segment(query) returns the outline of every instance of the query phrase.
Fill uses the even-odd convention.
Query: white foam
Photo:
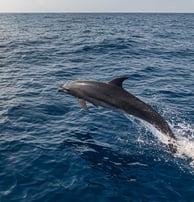
[[[174,129],[175,134],[177,137],[177,143],[178,147],[176,156],[180,158],[189,158],[191,159],[190,166],[194,168],[194,129],[193,125],[186,124],[184,123],[180,123],[182,124],[178,124],[178,129]]]
[[[190,160],[190,165],[193,169],[194,167],[194,129],[192,126],[192,125],[181,123],[182,124],[178,124],[178,129],[171,125],[171,127],[177,139],[177,141],[171,140],[174,142],[172,142],[175,147],[177,147],[177,151],[174,155],[174,157],[184,159]],[[142,125],[144,125],[152,134],[158,138],[158,140],[164,144],[168,145],[169,143],[169,137],[166,135],[160,132],[151,125],[146,122],[142,121],[141,120]]]

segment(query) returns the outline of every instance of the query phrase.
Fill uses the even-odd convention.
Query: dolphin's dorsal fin
[[[89,111],[87,106],[85,100],[78,98],[78,101],[80,105],[85,111]]]
[[[120,77],[116,78],[108,82],[110,84],[115,85],[122,88],[122,84],[124,80],[128,79],[128,77]]]

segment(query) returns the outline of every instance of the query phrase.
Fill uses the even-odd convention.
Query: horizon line
[[[194,14],[194,12],[180,11],[0,11],[0,14],[29,14],[33,14],[49,13],[53,14],[57,13],[62,14],[62,13],[67,14]]]

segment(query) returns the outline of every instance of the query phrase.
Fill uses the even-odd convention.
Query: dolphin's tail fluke
[[[175,154],[177,151],[177,146],[173,143],[169,141],[168,145],[169,149],[171,152],[171,153]]]
[[[175,136],[167,122],[159,115],[160,117],[160,124],[162,125],[154,124],[156,128],[164,134],[168,136],[169,137],[168,144],[169,149],[173,154],[176,153],[177,150],[176,141],[177,140]]]
[[[160,123],[159,126],[157,122],[157,124],[154,124],[159,131],[161,131],[161,132],[169,137],[168,144],[169,149],[173,154],[176,153],[177,149],[176,142],[176,138],[170,127],[166,121],[158,114],[160,120],[159,123]]]

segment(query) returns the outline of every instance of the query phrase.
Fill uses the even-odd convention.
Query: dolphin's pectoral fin
[[[89,111],[89,110],[86,104],[85,100],[78,98],[78,101],[80,105],[85,111]]]
[[[120,77],[116,78],[108,82],[110,84],[115,85],[122,88],[122,84],[124,80],[128,79],[128,77]]]

